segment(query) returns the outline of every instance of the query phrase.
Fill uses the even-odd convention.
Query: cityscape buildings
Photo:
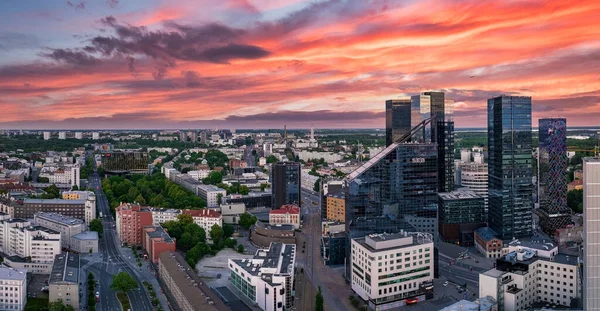
[[[80,305],[80,259],[79,254],[69,253],[56,254],[48,283],[49,293],[49,303],[61,301],[65,305],[73,307],[73,309],[78,310]]]
[[[488,152],[489,156],[488,169],[488,224],[503,240],[531,236],[533,227],[532,222],[532,211],[533,207],[532,196],[532,164],[531,97],[521,96],[503,96],[488,99]]]
[[[488,206],[488,163],[479,163],[471,162],[469,163],[462,163],[460,169],[460,186],[468,188],[484,198],[484,215],[487,222]]]
[[[116,223],[116,231],[121,243],[133,246],[141,246],[143,243],[143,231],[144,227],[152,225],[153,222],[151,209],[135,204],[124,203],[116,207],[116,215],[115,219]]]
[[[105,172],[113,174],[148,174],[148,170],[150,161],[146,152],[109,152],[101,154],[102,166]]]
[[[61,215],[56,213],[51,213],[39,212],[34,215],[34,222],[36,225],[44,227],[60,232],[61,236],[62,247],[64,248],[71,249],[71,245],[72,237],[80,233],[85,231],[86,227],[83,220]]]
[[[0,267],[0,284],[4,285],[0,287],[0,295],[3,299],[0,299],[0,310],[24,310],[27,302],[27,270],[21,269],[17,269],[6,267]]]
[[[278,162],[272,164],[271,170],[272,208],[275,209],[280,208],[281,206],[289,204],[294,204],[301,208],[301,180],[300,182],[301,170],[300,163],[292,162]]]
[[[386,100],[386,146],[388,146],[399,139],[404,135],[410,132],[412,127],[411,120],[411,100],[410,99],[398,99]]]
[[[438,222],[440,237],[442,240],[450,243],[455,243],[462,246],[474,246],[474,233],[477,228],[485,227],[484,198],[472,191],[456,190],[451,192],[439,193]]]
[[[571,223],[571,212],[567,205],[567,168],[568,164],[566,140],[567,127],[565,118],[545,118],[539,120],[539,141],[538,164],[538,194],[539,208],[537,211],[540,217],[540,223],[541,229],[551,236],[554,234],[557,229],[564,228]]]
[[[287,225],[291,225],[298,230],[300,227],[300,216],[301,218],[300,210],[298,206],[291,204],[280,206],[282,207],[278,209],[274,209],[269,212],[269,223],[273,225],[283,224]]]
[[[584,258],[583,273],[583,285],[584,289],[583,296],[583,310],[600,310],[600,206],[600,158],[583,158],[583,217],[584,221],[583,226],[583,254]]]

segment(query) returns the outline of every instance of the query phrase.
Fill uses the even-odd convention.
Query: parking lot
[[[37,298],[41,298],[48,299],[48,293],[42,291],[42,287],[47,286],[47,282],[50,276],[46,275],[41,275],[37,274],[35,275],[28,273],[27,293],[29,297]]]
[[[206,284],[212,287],[219,287],[226,286],[229,282],[230,272],[228,266],[228,259],[248,259],[253,257],[254,255],[240,254],[231,249],[223,249],[215,256],[208,256],[200,260],[195,267],[200,277],[205,280]]]

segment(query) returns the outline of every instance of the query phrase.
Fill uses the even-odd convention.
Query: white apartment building
[[[420,302],[433,297],[434,259],[434,245],[433,237],[426,233],[411,233],[402,232],[394,234],[374,234],[359,238],[351,239],[351,284],[352,290],[368,303],[371,309],[386,309]]]
[[[296,246],[292,244],[274,243],[270,244],[269,249],[258,249],[252,259],[228,259],[228,265],[231,272],[231,283],[249,299],[255,302],[260,309],[267,311],[289,310],[292,306],[294,299],[292,288],[294,281],[294,270],[296,255]]]
[[[44,166],[40,172],[39,177],[43,177],[48,178],[48,182],[52,184],[67,184],[80,186],[80,167],[77,165],[66,165],[61,167],[55,166]]]
[[[66,132],[62,131],[58,133],[58,139],[65,140],[66,138]]]
[[[201,180],[208,177],[208,176],[211,171],[209,170],[194,170],[192,171],[188,171],[187,174],[191,176],[193,178],[197,180]]]
[[[584,257],[583,282],[584,286],[583,301],[584,310],[600,310],[600,209],[600,158],[584,158],[583,163],[583,218],[584,222],[583,227],[583,247]]]
[[[209,233],[212,227],[215,225],[222,227],[222,218],[220,213],[214,210],[210,209],[200,209],[198,210],[185,210],[181,211],[185,214],[188,214],[192,216],[194,223],[204,229],[207,234],[207,238],[210,238]]]
[[[27,302],[27,270],[23,269],[16,269],[5,267],[0,267],[0,310],[24,310]]]
[[[60,232],[62,241],[61,246],[64,248],[72,249],[72,237],[86,230],[86,226],[83,220],[61,215],[61,214],[45,212],[39,212],[34,215],[34,221],[35,225],[47,228]]]
[[[477,194],[485,198],[485,211],[487,216],[488,204],[488,164],[471,162],[472,163],[462,163],[461,168],[460,185],[474,191]]]
[[[499,303],[499,310],[513,311],[529,310],[534,302],[541,302],[564,306],[571,306],[572,299],[580,297],[578,266],[578,258],[560,254],[556,254],[549,258],[541,257],[541,253],[526,249],[509,253],[496,261],[496,267],[484,272],[479,275],[479,297],[489,296]]]
[[[296,152],[295,152],[302,161],[308,162],[311,160],[318,160],[322,158],[328,163],[333,163],[338,161],[342,159],[343,157],[341,154],[337,153],[328,152],[310,151],[304,150],[300,150]]]
[[[98,247],[99,239],[98,232],[92,231],[85,231],[71,237],[70,248],[72,250],[79,253],[94,253],[98,252]]]
[[[100,138],[100,133],[98,132],[93,132],[92,135],[92,139],[95,140],[99,140]]]
[[[83,139],[83,133],[81,132],[75,132],[75,138],[78,139]]]
[[[181,214],[181,210],[177,209],[152,208],[151,210],[153,223],[154,226],[159,226],[167,221],[176,220],[178,215]]]
[[[219,199],[218,201],[219,193],[223,198],[227,195],[225,190],[221,188],[217,187],[213,185],[198,185],[197,188],[197,195],[204,199],[207,203],[207,207],[219,207]]]
[[[315,182],[321,177],[308,174],[310,173],[310,169],[302,169],[301,172],[301,177],[300,179],[301,183],[301,187],[305,189],[313,190]]]

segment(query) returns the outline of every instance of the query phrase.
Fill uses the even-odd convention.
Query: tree
[[[73,185],[71,190],[74,191],[79,190],[79,187],[77,185]]]
[[[269,163],[273,163],[278,162],[277,158],[273,155],[269,155],[266,159],[266,161],[269,165]]]
[[[137,282],[129,273],[125,272],[119,272],[119,273],[113,276],[113,279],[110,288],[118,292],[123,292],[125,293],[131,290],[137,289],[139,287]]]
[[[260,185],[261,191],[265,191],[265,190],[268,186],[269,185],[265,183],[261,183]]]
[[[243,245],[241,244],[240,243],[237,247],[237,252],[241,254],[244,253],[244,249],[245,250]]]
[[[218,184],[222,182],[222,173],[219,171],[211,171],[208,176],[201,181],[205,184],[209,184],[214,185]]]
[[[319,178],[315,181],[313,189],[315,192],[320,192],[320,186],[321,178]]]
[[[189,214],[182,214],[184,213],[177,215],[177,221],[181,223],[181,224],[185,226],[194,222],[193,217]]]
[[[322,293],[320,285],[318,288],[318,291],[315,298],[315,311],[324,311],[324,299]]]
[[[58,198],[60,194],[60,190],[58,188],[55,184],[53,184],[48,187],[47,186],[44,190],[46,193],[41,196],[42,199],[53,199]]]
[[[91,231],[95,231],[99,233],[99,234],[103,233],[103,225],[101,220],[99,219],[94,219],[90,222],[89,227],[89,228]]]
[[[230,224],[228,224],[224,223],[222,229],[223,227],[224,236],[227,238],[232,236],[234,232],[235,231],[233,226]]]
[[[74,309],[73,307],[69,305],[65,305],[61,300],[54,302],[48,304],[48,310],[51,311],[74,311]]]
[[[220,206],[222,203],[222,199],[223,195],[222,193],[218,193],[217,196],[217,202]]]
[[[234,249],[237,244],[237,241],[235,239],[231,238],[226,238],[224,242],[224,245],[225,247]]]
[[[250,191],[248,187],[249,186],[243,185],[241,185],[239,189],[239,193],[243,195],[248,195],[249,191]]]
[[[224,231],[223,230],[219,225],[216,224],[212,226],[209,235],[210,233],[211,240],[212,238],[214,244],[219,244],[224,235]]]
[[[246,212],[246,213],[241,214],[239,220],[239,225],[246,229],[247,229],[251,228],[249,227],[256,223],[257,220],[256,216]]]
[[[572,190],[567,193],[567,204],[570,209],[574,212],[577,213],[582,213],[583,211],[583,190]]]
[[[143,194],[140,194],[136,197],[135,202],[136,202],[141,205],[146,205],[146,201],[142,195]]]

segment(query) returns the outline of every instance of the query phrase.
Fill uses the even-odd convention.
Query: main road
[[[110,211],[108,200],[103,192],[100,178],[95,171],[90,177],[89,186],[94,189],[96,196],[96,201],[98,209],[102,214],[103,230],[101,242],[99,246],[102,258],[101,262],[90,263],[89,270],[94,273],[99,283],[97,290],[100,294],[100,302],[97,310],[117,311],[121,309],[120,305],[116,298],[115,293],[109,286],[112,281],[112,276],[120,272],[126,272],[133,276],[138,284],[139,288],[128,293],[131,304],[131,311],[145,311],[154,309],[147,292],[141,281],[141,279],[136,270],[130,266],[136,264],[132,258],[125,258],[121,253],[119,249],[121,247],[114,228],[115,221]]]

